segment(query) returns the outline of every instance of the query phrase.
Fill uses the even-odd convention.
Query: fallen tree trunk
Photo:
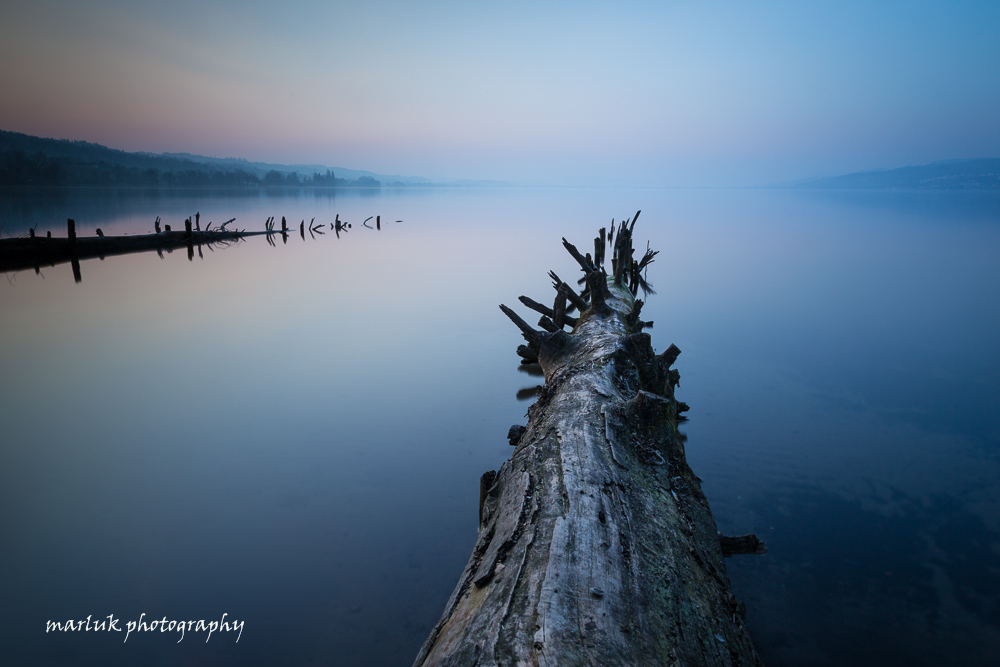
[[[68,237],[37,237],[0,239],[0,271],[14,271],[96,258],[152,251],[171,251],[178,248],[215,244],[239,240],[247,236],[271,234],[276,232],[248,232],[244,230],[182,231],[165,231],[152,234],[80,237],[76,235],[73,220],[68,220]]]
[[[603,233],[599,239],[597,263],[564,240],[564,244],[585,271],[590,300],[569,334],[544,316],[537,331],[504,305],[502,309],[519,328],[545,374],[545,387],[530,410],[527,427],[508,434],[516,448],[510,460],[482,477],[479,539],[442,616],[419,653],[414,666],[529,665],[756,665],[761,664],[743,623],[744,608],[730,590],[719,533],[698,479],[686,463],[679,413],[688,407],[673,397],[679,374],[669,368],[680,352],[674,345],[657,357],[638,317],[642,303],[633,292],[647,285],[631,252],[634,218],[607,237],[614,245],[612,277],[603,269]],[[566,298],[566,286],[555,276],[558,298]],[[763,553],[762,542],[743,540]]]

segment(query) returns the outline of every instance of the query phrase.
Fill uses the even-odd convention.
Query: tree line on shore
[[[46,139],[0,130],[0,186],[46,186],[51,187],[74,186],[173,187],[361,187],[378,188],[383,184],[371,176],[362,176],[356,179],[337,178],[332,170],[302,174],[292,171],[254,169],[252,163],[236,161],[232,164],[216,164],[172,156],[125,152],[86,142]]]
[[[113,186],[148,187],[381,187],[381,182],[371,177],[363,176],[353,180],[337,178],[332,171],[302,175],[296,172],[269,171],[262,177],[241,169],[224,170],[191,162],[188,168],[173,169],[143,168],[100,161],[92,163],[80,162],[65,158],[53,158],[41,152],[30,155],[17,150],[0,152],[0,186]]]

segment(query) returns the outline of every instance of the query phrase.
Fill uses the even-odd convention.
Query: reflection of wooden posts
[[[75,252],[76,244],[76,232],[74,219],[67,219],[67,234],[69,241],[71,252],[71,264],[75,282],[78,283],[82,282],[82,275],[79,260]]]
[[[750,554],[760,554],[767,553],[767,549],[764,542],[758,538],[755,534],[750,534],[739,536],[726,536],[719,534],[720,543],[724,556],[729,557],[733,555]]]
[[[304,241],[304,232],[305,228],[304,225],[304,221],[303,219],[300,223],[300,235],[303,241]]]
[[[379,230],[380,230],[380,215],[376,216],[376,229]]]
[[[189,261],[193,261],[194,252],[192,238],[192,222],[191,218],[185,219],[185,227],[184,238],[187,243],[187,253]]]

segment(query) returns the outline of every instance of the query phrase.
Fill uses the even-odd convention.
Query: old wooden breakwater
[[[482,476],[479,536],[471,556],[442,615],[415,660],[416,666],[573,665],[757,665],[761,664],[744,624],[745,609],[731,591],[723,557],[737,553],[762,553],[767,550],[753,534],[729,539],[720,535],[698,479],[688,465],[678,424],[688,406],[674,398],[680,375],[672,366],[681,351],[673,344],[657,356],[640,317],[644,272],[657,253],[649,250],[636,260],[631,237],[638,215],[597,236],[593,256],[562,240],[585,274],[582,295],[550,272],[557,295],[551,308],[521,296],[522,303],[542,314],[537,330],[506,306],[500,306],[527,340],[517,351],[525,363],[539,363],[546,382],[524,425],[513,426],[508,434],[515,449],[509,461]],[[605,250],[613,248],[610,276],[605,267]]]
[[[210,221],[202,230],[199,214],[185,220],[183,231],[173,231],[170,225],[162,225],[158,216],[154,223],[155,234],[107,236],[97,227],[95,236],[78,237],[74,219],[67,219],[67,237],[37,236],[32,228],[27,237],[0,239],[0,272],[34,269],[38,274],[42,266],[54,266],[61,263],[71,263],[75,282],[82,282],[80,260],[152,251],[161,253],[186,247],[189,259],[193,259],[195,252],[202,257],[202,247],[233,243],[252,236],[265,236],[270,244],[275,245],[275,239],[280,238],[286,243],[293,230],[282,216],[279,229],[275,217],[269,217],[265,222],[263,231],[248,231],[244,229],[228,228],[235,218],[215,226]],[[304,241],[307,231],[312,238],[325,233],[326,224],[316,224],[314,218],[307,223],[304,219],[299,226],[299,234]],[[341,220],[338,213],[328,227],[338,237],[352,228],[352,224]],[[381,216],[370,216],[361,224],[369,229],[381,230]],[[375,226],[369,224],[374,218]]]

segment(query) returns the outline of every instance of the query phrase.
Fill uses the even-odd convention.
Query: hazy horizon
[[[749,6],[738,3],[557,3],[539,7],[525,2],[478,6],[443,1],[419,6],[395,2],[282,4],[180,1],[168,7],[103,0],[86,4],[44,0],[7,6],[0,30],[0,128],[38,136],[87,141],[131,152],[184,153],[284,164],[321,164],[381,174],[558,185],[752,186],[878,169],[1000,155],[1000,70],[990,65],[1000,61],[1000,4],[985,2],[840,3],[825,8],[778,0]]]

